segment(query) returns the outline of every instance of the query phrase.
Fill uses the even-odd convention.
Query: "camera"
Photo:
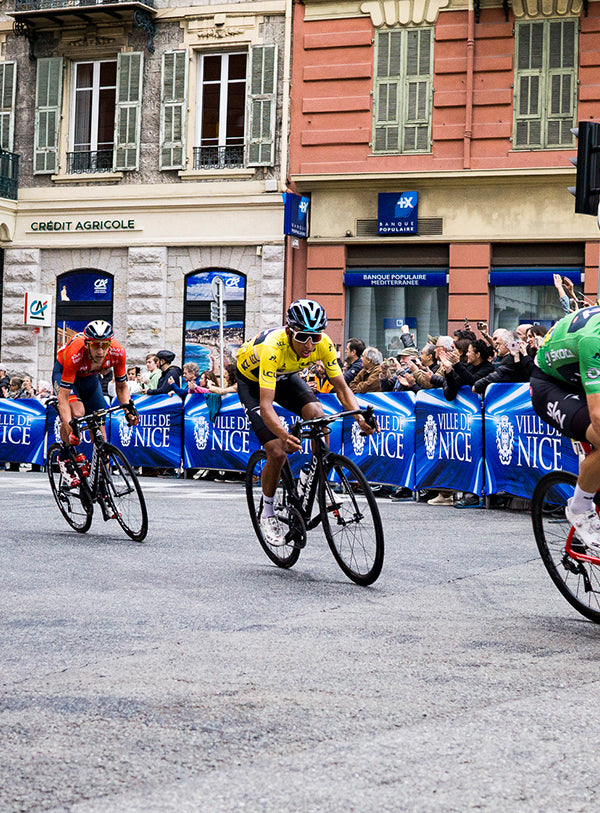
[[[509,341],[507,344],[508,349],[511,354],[520,351],[520,343],[517,339],[513,341]]]
[[[478,321],[477,324],[477,328],[481,331],[485,330],[487,328],[487,324],[486,323],[482,321]]]

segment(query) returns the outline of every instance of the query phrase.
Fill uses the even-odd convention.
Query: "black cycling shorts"
[[[248,419],[262,446],[277,437],[265,424],[260,414],[260,390],[259,383],[248,379],[236,368],[236,375],[238,386],[237,392]],[[284,408],[297,415],[301,416],[301,410],[306,404],[319,401],[311,389],[296,372],[277,380],[275,391],[275,402]]]
[[[591,423],[586,397],[583,390],[573,389],[569,385],[547,375],[535,367],[530,380],[530,388],[531,398],[534,410],[545,422],[554,427],[567,437],[580,441],[586,441],[586,433]]]

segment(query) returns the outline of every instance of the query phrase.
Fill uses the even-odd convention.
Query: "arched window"
[[[245,275],[228,269],[210,268],[199,271],[195,271],[186,276],[184,311],[183,363],[195,361],[201,370],[212,369],[220,376],[219,324],[211,313],[211,305],[215,300],[216,277],[223,279],[225,295],[224,300],[225,308],[223,353],[225,365],[233,362],[238,349],[244,341],[246,282]]]
[[[56,313],[56,346],[59,347],[76,333],[81,331],[90,320],[103,319],[112,323],[113,315],[113,277],[105,272],[96,269],[82,268],[64,273],[57,278]]]

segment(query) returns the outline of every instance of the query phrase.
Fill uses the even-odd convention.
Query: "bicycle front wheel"
[[[81,533],[87,532],[91,525],[93,513],[93,505],[88,493],[82,485],[72,488],[70,478],[65,478],[61,473],[58,461],[61,444],[55,443],[48,449],[47,466],[47,471],[53,495],[58,507],[68,524],[75,530]]]
[[[565,547],[572,528],[564,513],[567,500],[572,496],[577,479],[575,475],[565,472],[553,472],[542,477],[534,491],[531,508],[533,528],[537,546],[543,562],[552,580],[565,599],[581,614],[596,623],[600,623],[600,565],[593,562],[575,560],[567,554]],[[574,540],[573,547],[583,553],[589,553],[583,545]]]
[[[260,520],[262,513],[262,494],[261,479],[262,471],[266,462],[266,454],[265,450],[259,450],[251,456],[246,469],[246,491],[248,507],[252,524],[258,539],[264,551],[270,560],[281,568],[290,568],[297,562],[300,552],[299,548],[287,545],[274,547],[270,545],[263,536],[260,525]],[[287,534],[291,530],[297,530],[299,535],[305,534],[304,523],[295,508],[290,503],[288,490],[281,478],[276,491],[274,502],[274,511],[281,523]]]
[[[365,586],[373,583],[380,575],[384,557],[384,540],[382,524],[377,504],[366,478],[357,465],[344,456],[332,454],[328,458],[325,481],[321,480],[319,487],[319,502],[324,532],[333,555],[343,572],[357,584]]]
[[[137,477],[130,463],[119,449],[109,444],[104,444],[101,460],[101,479],[105,481],[100,483],[100,498],[106,497],[119,524],[126,534],[135,541],[141,542],[145,539],[148,528],[148,521],[146,505],[142,490]]]

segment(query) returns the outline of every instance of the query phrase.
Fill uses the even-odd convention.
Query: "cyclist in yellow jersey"
[[[317,418],[324,414],[320,403],[311,389],[297,373],[321,358],[334,391],[345,409],[350,410],[359,408],[356,398],[349,388],[342,374],[332,340],[323,332],[328,321],[325,312],[320,304],[313,300],[301,299],[292,303],[286,314],[286,326],[264,331],[245,343],[238,352],[236,373],[239,397],[250,423],[267,454],[267,459],[262,475],[263,507],[261,518],[261,528],[266,539],[271,545],[280,546],[285,544],[284,534],[273,511],[273,501],[282,468],[288,454],[300,450],[302,442],[283,427],[274,408],[275,402],[306,420]],[[356,415],[356,419],[365,434],[371,434],[375,429],[369,426],[362,415]]]

